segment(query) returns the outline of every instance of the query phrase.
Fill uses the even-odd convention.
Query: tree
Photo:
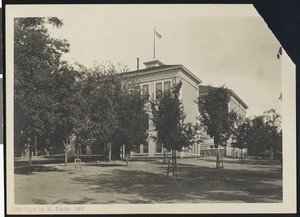
[[[277,157],[276,156],[276,152],[281,152],[282,150],[282,139],[281,120],[281,115],[277,113],[275,109],[271,109],[266,111],[265,111],[263,115],[264,115],[264,119],[267,129],[269,136],[267,147],[270,151],[270,156],[273,158]]]
[[[122,84],[116,73],[116,67],[111,63],[106,64],[108,65],[95,64],[94,67],[89,69],[79,64],[79,70],[83,76],[81,83],[81,104],[80,109],[81,107],[79,126],[76,134],[81,143],[84,143],[92,146],[98,150],[103,147],[103,152],[108,156],[111,149],[110,146],[114,140],[114,137],[119,126],[118,113],[119,103],[121,98]]]
[[[146,118],[146,112],[144,108],[147,97],[141,96],[140,84],[137,81],[123,82],[119,73],[124,72],[128,70],[126,66],[119,64],[118,67],[109,62],[105,64],[96,64],[93,68],[89,69],[80,65],[80,70],[83,77],[81,84],[81,110],[79,128],[77,135],[78,140],[82,143],[93,145],[96,149],[102,148],[106,159],[110,161],[112,157],[116,158],[120,158],[120,147],[124,145],[128,163],[130,152],[146,142],[147,137],[148,121]]]
[[[69,51],[69,45],[66,40],[55,39],[50,36],[46,25],[51,25],[54,27],[59,28],[63,25],[62,21],[55,17],[45,18],[38,17],[36,18],[16,18],[14,24],[14,116],[15,150],[24,148],[26,142],[29,149],[29,162],[31,166],[32,152],[38,137],[45,133],[50,123],[47,122],[51,103],[51,94],[49,91],[51,88],[51,74],[59,68],[61,55]]]
[[[118,113],[119,127],[117,130],[115,138],[116,149],[120,150],[120,147],[125,146],[126,164],[128,166],[131,151],[135,150],[135,149],[140,147],[141,144],[146,144],[148,136],[147,131],[149,127],[149,119],[145,107],[147,97],[141,93],[141,89],[139,84],[135,81],[131,81],[123,83],[122,88],[122,93],[121,97],[119,101],[119,111]]]
[[[243,152],[244,151],[242,150],[247,148],[248,141],[252,138],[249,138],[250,135],[249,134],[251,126],[250,123],[250,119],[248,118],[245,119],[244,117],[238,117],[236,121],[235,130],[234,128],[232,139],[232,143],[233,147],[240,149],[241,153],[240,160],[241,162],[245,163],[245,157]]]
[[[62,62],[59,68],[52,73],[51,91],[51,95],[52,101],[50,113],[48,116],[48,120],[50,123],[50,139],[55,146],[62,147],[64,148],[65,158],[65,165],[67,165],[67,161],[68,153],[75,138],[74,138],[77,126],[78,126],[78,117],[80,110],[80,104],[78,96],[79,89],[78,88],[78,84],[79,74],[73,67],[69,66],[66,62]]]
[[[182,103],[179,97],[180,91],[182,84],[180,81],[178,84],[173,85],[170,91],[167,91],[162,94],[162,98],[160,100],[152,102],[151,105],[153,116],[153,122],[157,133],[154,137],[155,140],[163,145],[163,147],[172,152],[172,169],[173,175],[178,175],[177,164],[176,151],[182,152],[183,147],[189,147],[197,141],[196,136],[197,126],[190,123],[184,123],[185,117],[186,117]],[[169,170],[169,164],[168,166],[168,172]]]
[[[281,116],[273,109],[269,109],[271,110],[265,111],[263,115],[254,116],[246,119],[244,123],[240,125],[240,129],[234,134],[233,146],[240,148],[247,148],[249,155],[257,156],[258,157],[267,152],[269,152],[271,157],[273,156],[275,157],[277,153],[281,152],[282,148],[282,141],[281,120]]]
[[[208,93],[204,95],[200,95],[198,101],[198,107],[200,114],[200,119],[201,123],[205,129],[208,134],[213,137],[215,146],[218,150],[216,161],[216,167],[220,168],[222,163],[221,156],[219,152],[219,146],[226,146],[229,138],[231,137],[234,126],[235,121],[237,117],[236,113],[234,111],[230,111],[228,106],[230,99],[230,94],[228,89],[223,86],[219,88],[209,88]]]

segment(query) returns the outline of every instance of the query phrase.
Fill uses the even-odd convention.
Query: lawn
[[[134,160],[126,167],[123,161],[83,163],[82,172],[78,174],[74,173],[74,166],[72,163],[67,166],[56,164],[37,164],[31,167],[25,166],[19,166],[15,168],[15,204],[103,204],[116,203],[120,204],[135,203],[197,203],[228,202],[232,203],[236,202],[257,203],[277,203],[282,202],[282,175],[281,166],[277,163],[260,160],[248,159],[245,164],[239,163],[237,159],[224,158],[224,169],[215,169],[215,160],[212,156],[208,158],[180,159],[178,161],[179,177],[166,176],[167,167],[160,159]]]

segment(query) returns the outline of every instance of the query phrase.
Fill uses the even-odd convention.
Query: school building
[[[183,65],[166,65],[158,60],[152,60],[150,61],[144,62],[145,68],[123,73],[121,78],[125,81],[135,79],[139,81],[143,92],[149,96],[149,100],[155,100],[160,99],[161,93],[170,89],[172,85],[180,81],[182,82],[182,87],[180,91],[180,98],[182,101],[186,115],[186,122],[196,123],[199,115],[197,102],[199,94],[206,94],[211,87],[200,85],[202,81]],[[164,150],[163,144],[156,142],[150,137],[156,133],[151,120],[152,116],[149,103],[145,104],[149,117],[149,127],[148,132],[149,136],[147,145],[140,145],[139,149],[135,151],[134,155],[139,156],[158,156],[163,154]],[[192,156],[196,157],[201,155],[205,150],[214,149],[213,144],[213,140],[208,135],[201,144],[195,144],[189,149],[187,148],[181,152],[177,152],[179,156]],[[230,109],[236,110],[244,116],[248,107],[232,90],[230,90],[231,96],[229,105]]]

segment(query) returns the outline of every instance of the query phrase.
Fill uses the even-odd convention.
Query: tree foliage
[[[162,94],[162,98],[160,100],[152,102],[151,105],[153,116],[153,122],[157,133],[154,137],[155,140],[163,145],[163,147],[169,151],[172,151],[172,160],[173,176],[174,174],[174,166],[176,169],[176,173],[177,175],[177,170],[176,151],[181,152],[184,147],[189,147],[194,144],[197,140],[197,134],[198,126],[188,123],[184,122],[186,116],[184,110],[181,100],[179,98],[180,90],[182,86],[181,82],[173,85],[170,91],[167,91]]]
[[[79,92],[78,85],[79,73],[75,69],[64,62],[62,62],[58,69],[52,73],[51,92],[52,104],[50,104],[51,108],[50,112],[46,119],[49,123],[48,130],[49,137],[53,148],[59,149],[63,148],[65,152],[65,164],[67,164],[67,153],[70,149],[71,143],[76,132],[76,128],[78,124],[78,117],[80,110],[80,98],[78,98]]]
[[[214,139],[214,143],[216,147],[220,146],[224,146],[227,144],[227,140],[231,137],[233,131],[234,125],[236,121],[237,115],[234,111],[230,111],[228,106],[230,99],[230,94],[228,89],[223,86],[219,88],[210,88],[207,94],[200,95],[198,101],[198,107],[200,115],[200,120],[207,133]]]
[[[196,128],[190,123],[186,123],[184,122],[186,115],[181,101],[179,98],[180,91],[182,84],[181,82],[174,85],[171,90],[163,93],[161,100],[153,102],[152,103],[153,120],[155,128],[157,132],[157,136],[154,136],[155,140],[159,142],[169,151],[174,150],[178,151],[182,151],[182,148],[191,146],[195,142],[196,132],[195,134]]]
[[[15,18],[14,27],[14,94],[15,136],[16,144],[21,144],[20,150],[25,143],[28,143],[30,148],[30,155],[34,144],[35,137],[40,136],[47,132],[49,124],[48,122],[51,109],[53,103],[51,95],[52,74],[60,67],[62,54],[69,51],[69,45],[66,40],[55,39],[50,36],[46,25],[51,25],[55,27],[62,27],[62,21],[56,18]],[[18,145],[16,145],[15,150],[18,150]]]
[[[235,134],[233,142],[233,146],[240,148],[248,148],[248,154],[255,156],[260,156],[266,152],[266,151],[275,156],[277,152],[281,152],[282,148],[282,139],[281,120],[281,116],[277,113],[275,109],[269,109],[271,110],[265,111],[263,115],[254,116],[250,118],[247,118],[245,122],[241,125],[239,131]]]
[[[233,132],[232,143],[233,147],[235,147],[241,149],[247,148],[247,144],[250,138],[248,133],[250,129],[250,121],[252,121],[248,118],[244,119],[246,120],[240,121],[236,124],[235,130]]]
[[[121,145],[125,146],[126,153],[129,153],[137,147],[146,142],[147,137],[146,130],[148,129],[146,117],[146,113],[144,106],[146,98],[141,96],[141,91],[140,86],[137,81],[122,82],[119,72],[123,72],[128,69],[120,64],[118,67],[109,62],[105,64],[98,64],[89,69],[81,65],[79,67],[83,78],[80,83],[81,94],[81,102],[80,106],[81,110],[79,117],[80,123],[78,124],[77,139],[81,144],[88,144],[98,151],[103,147],[101,151],[107,155],[111,150],[114,158],[119,158]]]
[[[146,144],[148,136],[147,131],[149,127],[149,118],[146,112],[145,106],[146,102],[146,96],[141,95],[141,89],[139,84],[133,81],[129,81],[131,82],[124,83],[122,89],[122,94],[119,101],[119,114],[118,112],[119,127],[117,131],[115,139],[115,143],[118,149],[123,145],[125,146],[125,153],[127,157],[127,161],[129,159],[130,152],[140,147],[141,144]]]
[[[83,66],[80,66],[80,70],[83,75],[83,78],[81,82],[81,102],[80,106],[81,110],[80,118],[77,135],[81,143],[92,145],[98,149],[105,146],[113,141],[113,137],[118,127],[119,127],[118,114],[119,101],[121,96],[121,82],[117,77],[114,65],[110,64],[106,66],[98,64],[89,69]]]

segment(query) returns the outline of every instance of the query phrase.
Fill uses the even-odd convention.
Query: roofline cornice
[[[243,105],[247,110],[249,108],[247,104],[231,89],[229,89],[230,93],[242,104],[243,104]]]
[[[164,72],[176,69],[183,69],[183,70],[185,73],[186,74],[193,79],[199,84],[196,85],[198,85],[203,82],[190,71],[182,65],[177,65],[179,66],[173,66],[169,68],[161,69],[155,69],[155,67],[151,68],[149,68],[149,71],[143,72],[138,72],[143,70],[136,70],[131,72],[125,73],[122,74],[123,77],[129,77],[140,76],[148,74],[152,74],[160,72]]]

